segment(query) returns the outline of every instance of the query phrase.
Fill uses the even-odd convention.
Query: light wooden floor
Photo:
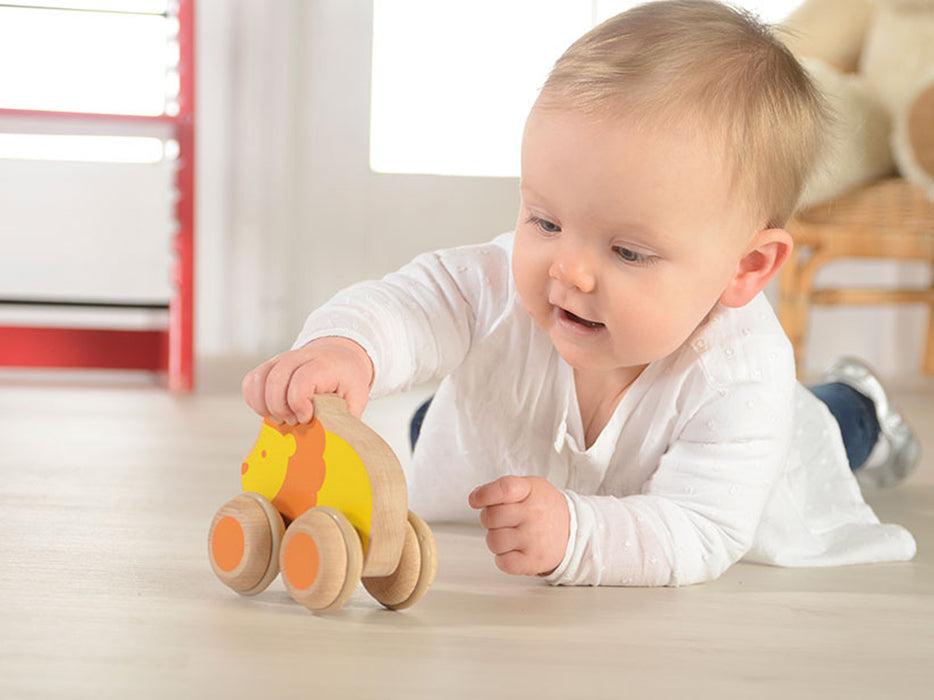
[[[881,517],[908,525],[920,543],[914,563],[819,570],[790,570],[739,564],[714,583],[678,589],[551,588],[534,579],[508,577],[495,569],[476,526],[435,525],[441,560],[436,585],[417,606],[403,613],[385,612],[360,589],[341,613],[323,619],[292,603],[279,581],[256,599],[237,598],[214,579],[206,559],[206,529],[216,508],[239,490],[239,464],[251,447],[259,424],[234,394],[171,398],[157,388],[82,380],[51,383],[12,373],[0,379],[0,698],[291,698],[600,698],[604,697],[831,698],[929,698],[934,690],[934,447],[929,448],[919,473],[898,489],[869,495]],[[928,381],[897,393],[898,400],[929,446],[934,446],[934,384]],[[417,394],[371,405],[368,420],[399,447]]]

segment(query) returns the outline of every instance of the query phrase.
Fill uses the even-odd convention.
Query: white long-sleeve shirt
[[[912,536],[899,525],[881,524],[864,500],[848,466],[837,423],[823,404],[796,382],[791,348],[764,295],[739,309],[718,306],[678,351],[649,365],[627,391],[597,440],[586,449],[572,371],[522,306],[511,277],[512,234],[506,234],[489,243],[426,254],[384,279],[353,285],[309,316],[295,347],[322,336],[341,335],[359,342],[375,363],[374,398],[443,376],[410,462],[404,460],[411,509],[429,520],[476,519],[466,500],[472,488],[505,475],[543,476],[565,492],[571,515],[571,534],[563,562],[547,579],[555,584],[680,585],[714,579],[739,559],[788,566],[825,566],[912,558],[916,547]]]

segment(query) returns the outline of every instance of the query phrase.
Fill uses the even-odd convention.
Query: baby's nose
[[[556,260],[552,265],[549,271],[550,276],[569,287],[575,287],[585,293],[592,292],[596,285],[596,279],[590,265],[584,259],[566,259],[564,260]]]
[[[249,467],[249,466],[248,462],[244,461],[241,466],[241,475],[244,475],[247,471]]]

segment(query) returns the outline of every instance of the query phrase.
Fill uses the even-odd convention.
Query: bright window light
[[[554,59],[572,40],[592,25],[590,4],[563,0],[475,0],[463,3],[438,2],[434,0],[375,0],[371,117],[371,168],[378,172],[508,176],[517,172],[518,144],[527,112]]]
[[[177,82],[167,70],[177,58],[177,44],[172,21],[164,15],[167,4],[165,0],[124,0],[76,2],[49,0],[44,3],[17,2],[0,4],[0,65],[6,66],[0,73],[0,108],[143,115],[154,116],[163,114],[172,90],[177,91]],[[91,7],[93,11],[76,11],[72,9],[49,9],[49,6],[85,9]]]
[[[632,0],[475,0],[459,3],[430,0],[374,0],[372,88],[371,97],[370,166],[375,172],[504,177],[518,177],[520,140],[525,117],[554,61],[573,40],[603,20],[640,2]],[[778,22],[803,0],[748,0],[732,3],[753,10],[766,22]]]
[[[41,160],[56,161],[121,163],[136,163],[145,164],[156,163],[176,155],[177,149],[172,147],[173,142],[167,142],[168,148],[161,139],[150,137],[135,137],[27,134],[0,134],[0,159]]]

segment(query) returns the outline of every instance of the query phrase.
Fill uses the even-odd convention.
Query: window
[[[434,0],[374,0],[372,93],[371,104],[370,165],[375,172],[481,176],[518,176],[519,142],[526,115],[554,60],[572,41],[599,22],[638,3],[630,0],[472,0],[468,3],[438,2]],[[776,22],[788,14],[801,0],[748,0],[736,3],[758,13],[765,21]]]
[[[178,114],[179,72],[178,20],[169,14],[171,0],[22,0],[0,4],[0,65],[11,67],[0,72],[0,110],[128,115],[147,117]],[[0,158],[75,161],[153,163],[172,156],[176,147],[151,137],[0,133]]]

